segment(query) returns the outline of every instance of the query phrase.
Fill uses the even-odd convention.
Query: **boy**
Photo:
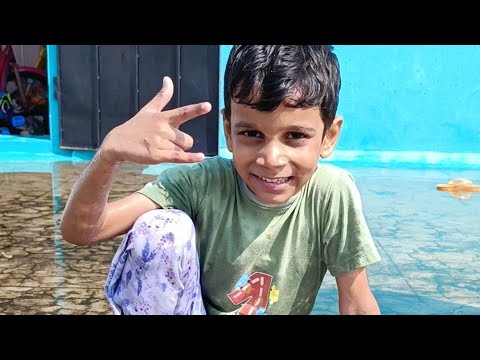
[[[310,314],[327,268],[336,279],[340,314],[379,314],[379,308],[370,290],[365,267],[380,260],[362,212],[360,196],[352,178],[347,172],[331,165],[318,165],[318,160],[331,156],[340,134],[343,120],[336,116],[341,80],[338,61],[330,45],[240,45],[232,48],[226,67],[224,87],[225,108],[222,112],[227,145],[233,156],[232,161],[218,157],[205,160],[203,154],[184,152],[193,146],[193,138],[177,129],[180,124],[210,111],[210,103],[201,103],[161,112],[173,95],[173,84],[167,76],[159,94],[130,120],[111,131],[73,189],[64,211],[61,229],[65,240],[80,245],[91,244],[127,233],[114,258],[105,286],[107,296],[115,314]],[[157,179],[136,193],[118,201],[107,203],[109,191],[120,163],[127,161],[143,164],[154,164],[164,162],[197,163],[163,171]]]

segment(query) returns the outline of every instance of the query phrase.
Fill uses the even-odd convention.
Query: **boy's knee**
[[[180,210],[176,209],[156,209],[147,212],[141,215],[135,222],[134,227],[140,224],[145,223],[151,224],[150,223],[158,224],[159,223],[172,224],[170,223],[179,224],[188,224],[193,226],[193,222],[189,216],[184,212]]]
[[[189,216],[181,210],[173,209],[156,209],[141,215],[137,220],[128,235],[130,244],[129,248],[134,249],[134,252],[139,256],[146,259],[155,255],[159,250],[176,248],[179,252],[184,246],[194,246],[195,236],[195,228],[193,222]]]

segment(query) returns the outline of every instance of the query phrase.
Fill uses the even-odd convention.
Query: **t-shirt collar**
[[[267,204],[263,202],[251,191],[243,180],[240,176],[238,176],[241,190],[246,197],[256,204],[262,207],[273,209],[282,209],[287,208],[300,196],[300,192],[294,195],[290,198],[284,203],[280,204]]]

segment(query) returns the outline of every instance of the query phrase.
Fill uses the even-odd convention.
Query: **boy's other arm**
[[[61,223],[61,232],[65,241],[78,245],[88,245],[112,238],[125,233],[131,228],[138,217],[144,213],[159,207],[158,205],[143,195],[135,193],[119,200],[107,203],[110,188],[117,172],[119,164],[113,165],[104,159],[100,150],[86,168],[74,186],[68,200],[63,213]]]
[[[380,310],[376,301],[376,300],[371,291],[368,281],[367,273],[365,268],[359,268],[349,273],[338,276],[336,278],[339,300],[339,310],[341,315],[367,314],[374,315],[380,314]]]
[[[167,162],[182,163],[198,162],[204,159],[204,154],[185,152],[193,146],[193,138],[179,129],[180,125],[211,110],[211,104],[207,102],[189,105],[166,111],[162,111],[173,96],[173,82],[169,77],[165,77],[161,91],[133,117],[126,122],[116,127],[108,133],[94,157],[82,173],[72,189],[63,213],[61,223],[61,232],[65,241],[79,245],[86,245],[105,240],[124,233],[129,230],[139,216],[159,206],[141,194],[135,193],[115,202],[107,203],[110,190],[120,165],[126,162],[148,165]]]

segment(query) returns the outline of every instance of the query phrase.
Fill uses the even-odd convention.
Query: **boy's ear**
[[[322,142],[320,156],[324,159],[328,158],[332,153],[338,141],[343,123],[343,119],[339,116],[336,116],[332,124],[326,133]]]
[[[231,152],[233,152],[232,149],[231,129],[231,123],[229,118],[228,120],[226,116],[225,115],[225,109],[223,109],[219,112],[221,112],[223,118],[224,132],[226,140],[227,145],[227,149]]]

